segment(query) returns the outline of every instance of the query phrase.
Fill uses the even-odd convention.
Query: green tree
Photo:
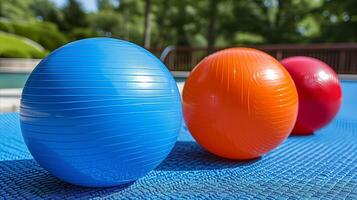
[[[278,43],[301,42],[302,36],[298,28],[299,22],[307,16],[308,16],[312,9],[311,1],[305,0],[253,0],[251,1],[237,1],[233,3],[233,1],[228,1],[231,5],[233,15],[227,15],[225,21],[222,25],[222,29],[225,30],[226,37],[234,38],[239,31],[251,33],[257,33],[263,37],[267,43]]]
[[[325,0],[320,8],[316,10],[316,16],[319,20],[319,24],[321,28],[321,35],[317,36],[314,41],[319,42],[357,42],[357,1],[353,0],[343,0],[345,1],[337,0],[328,0],[330,1]]]
[[[113,10],[119,5],[119,1],[109,0],[97,0],[97,4],[98,10]]]
[[[30,10],[31,0],[1,0],[0,3],[0,17],[6,18],[13,21],[27,21],[34,20],[34,16],[31,9]]]
[[[66,31],[70,31],[73,28],[84,28],[88,26],[87,14],[86,14],[81,5],[77,0],[68,0],[68,1],[64,8],[63,9],[65,29]]]
[[[121,28],[122,18],[123,17],[113,10],[99,10],[98,13],[94,13],[89,15],[90,27],[91,25],[92,30],[96,30],[100,35],[105,36],[122,37],[123,33],[123,31]]]
[[[357,42],[357,0],[260,0],[206,0],[202,1],[178,0],[97,0],[98,11],[88,13],[84,11],[78,0],[68,0],[64,8],[58,8],[51,0],[0,0],[0,17],[4,18],[0,24],[1,30],[29,37],[49,49],[53,49],[65,41],[97,36],[107,36],[125,39],[147,47],[164,47],[169,45],[190,46],[232,46],[240,44],[279,43],[335,42]]]
[[[30,6],[30,7],[37,18],[39,18],[44,21],[47,21],[55,23],[61,30],[65,27],[63,27],[64,21],[64,16],[61,10],[52,2],[48,0],[33,0]]]
[[[153,43],[160,44],[160,46],[174,45],[181,45],[185,46],[190,45],[199,46],[203,46],[207,45],[206,35],[207,31],[206,24],[207,26],[207,16],[202,13],[208,1],[173,0],[168,2],[164,0],[162,0],[153,5],[153,9],[155,24],[153,24]]]
[[[144,10],[145,4],[144,0],[121,0],[119,6],[115,9],[117,13],[119,13],[122,17],[122,22],[120,26],[122,31],[120,35],[120,37],[134,42],[138,44],[143,44],[143,39],[144,27],[141,25],[144,24]]]

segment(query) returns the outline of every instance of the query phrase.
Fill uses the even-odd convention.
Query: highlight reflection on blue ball
[[[94,38],[76,41],[58,49],[43,60],[35,69],[30,76],[23,91],[21,102],[20,115],[21,127],[26,145],[35,159],[41,166],[60,179],[73,184],[85,186],[113,186],[133,181],[143,176],[162,162],[174,146],[181,126],[182,118],[180,96],[174,79],[163,63],[148,51],[132,43],[120,40],[105,38]]]

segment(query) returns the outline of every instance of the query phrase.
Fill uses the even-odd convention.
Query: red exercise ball
[[[298,109],[298,95],[293,81],[289,74],[277,60],[262,51],[248,48],[233,48],[217,52],[207,57],[198,64],[191,73],[186,82],[183,91],[183,112],[185,121],[189,130],[197,142],[207,150],[216,155],[232,159],[250,159],[258,157],[274,149],[288,137],[295,123]]]
[[[293,132],[295,134],[310,134],[328,124],[335,116],[339,110],[342,99],[342,95],[340,83],[338,77],[331,67],[319,60],[314,58],[301,56],[287,58],[282,60],[281,64],[287,69],[294,81],[298,91],[299,101],[299,108],[297,120]]]

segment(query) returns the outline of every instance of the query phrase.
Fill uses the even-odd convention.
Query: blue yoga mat
[[[292,136],[276,149],[259,159],[244,162],[232,161],[213,156],[196,144],[184,126],[174,149],[167,159],[158,167],[146,176],[133,183],[119,187],[105,188],[88,188],[71,185],[59,180],[40,167],[32,158],[23,142],[19,126],[18,113],[0,114],[0,199],[17,199],[21,198],[34,199],[108,199],[122,198],[141,199],[173,198],[178,199],[230,199],[234,198],[247,199],[255,198],[260,199],[285,198],[299,199],[303,198],[334,199],[357,199],[357,83],[347,81],[342,83],[344,99],[342,108],[335,120],[325,128],[310,136]]]

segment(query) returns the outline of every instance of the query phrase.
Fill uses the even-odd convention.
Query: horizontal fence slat
[[[250,46],[248,47],[259,49],[268,53],[279,60],[291,56],[308,56],[317,58],[329,64],[337,73],[344,74],[357,74],[357,43],[343,43],[341,44],[322,44],[288,45],[268,45]],[[169,53],[164,62],[169,69],[173,71],[190,71],[206,56],[213,52],[221,50],[226,48],[218,48],[194,47],[189,47],[181,46],[175,48]],[[161,48],[154,48],[149,50],[158,56],[163,49]]]

